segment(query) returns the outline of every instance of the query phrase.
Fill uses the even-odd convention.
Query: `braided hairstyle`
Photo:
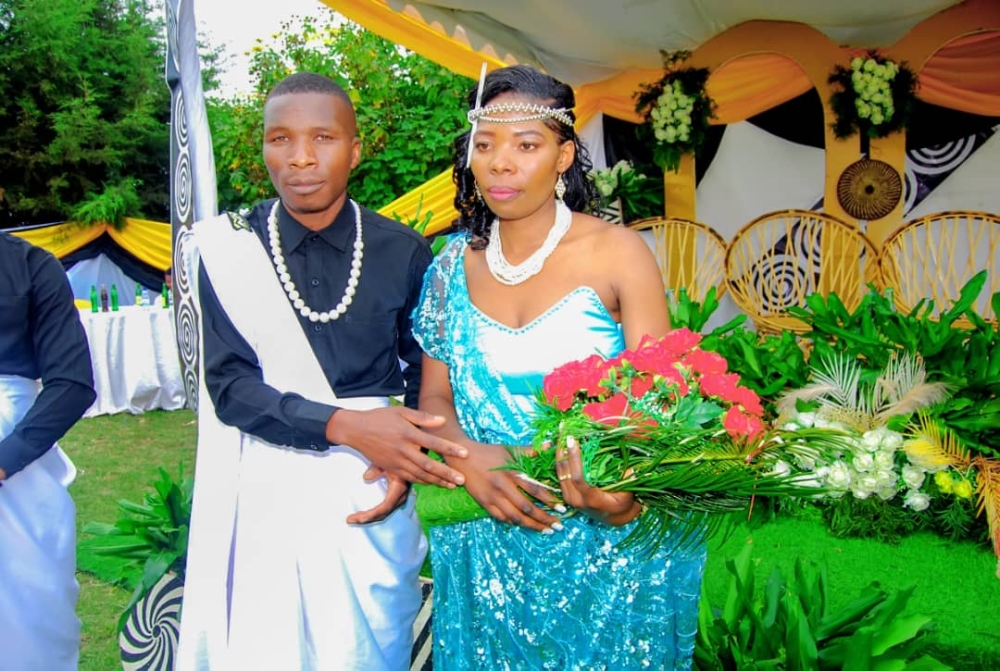
[[[566,108],[570,117],[575,121],[572,109],[575,105],[575,96],[571,87],[529,66],[515,65],[491,71],[485,78],[481,103],[482,107],[501,94],[510,93],[518,94],[536,103],[557,108]],[[454,206],[460,215],[454,229],[464,231],[472,249],[485,249],[495,215],[475,192],[475,181],[471,169],[465,166],[471,134],[471,129],[456,138],[453,177],[456,187]],[[560,144],[571,140],[575,146],[575,159],[562,176],[567,189],[562,199],[572,211],[590,212],[597,199],[594,184],[587,176],[593,166],[588,151],[573,128],[550,117],[542,122],[555,133]],[[470,110],[475,108],[477,92],[475,87],[469,94],[468,102]]]

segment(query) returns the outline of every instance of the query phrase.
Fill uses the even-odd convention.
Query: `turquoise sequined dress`
[[[431,556],[434,581],[433,626],[435,669],[690,669],[697,623],[697,604],[705,555],[704,548],[677,550],[664,546],[650,559],[615,548],[633,526],[614,527],[595,522],[583,514],[564,519],[565,530],[548,536],[488,518],[431,529]],[[414,316],[414,333],[428,355],[448,364],[457,415],[462,428],[474,440],[491,444],[528,445],[534,394],[545,374],[560,364],[598,352],[613,357],[625,347],[622,332],[591,287],[577,287],[539,317],[520,329],[506,327],[479,311],[469,300],[463,263],[464,237],[455,235],[428,270],[422,300]]]

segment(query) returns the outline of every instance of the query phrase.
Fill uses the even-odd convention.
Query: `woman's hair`
[[[541,105],[566,109],[569,116],[575,122],[572,109],[575,105],[575,97],[571,87],[529,66],[515,65],[492,71],[486,76],[480,105],[485,106],[498,96],[507,93],[515,93]],[[495,215],[475,192],[475,181],[471,169],[466,165],[471,129],[456,138],[453,178],[456,185],[455,208],[460,213],[454,229],[465,232],[473,250],[485,247]],[[551,118],[544,118],[542,122],[555,133],[559,143],[571,141],[575,144],[575,157],[572,164],[562,175],[566,188],[563,200],[572,211],[590,212],[596,199],[594,184],[587,176],[592,167],[589,153],[572,126]],[[476,106],[477,87],[469,93],[468,105],[471,110]]]

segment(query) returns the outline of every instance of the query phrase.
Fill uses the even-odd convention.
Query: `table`
[[[186,400],[176,341],[176,331],[173,310],[156,307],[123,306],[119,311],[94,313],[87,309],[79,312],[88,339],[93,366],[97,399],[84,416],[88,417],[125,412],[137,414],[154,409],[176,410],[185,407]]]

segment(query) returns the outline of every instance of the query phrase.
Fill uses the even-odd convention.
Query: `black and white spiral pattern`
[[[123,671],[169,671],[174,668],[180,630],[180,610],[183,593],[183,584],[176,574],[168,573],[133,607],[119,639]]]
[[[410,671],[429,671],[433,668],[431,627],[433,594],[433,580],[421,577],[421,606],[413,626],[413,644],[411,659]]]

